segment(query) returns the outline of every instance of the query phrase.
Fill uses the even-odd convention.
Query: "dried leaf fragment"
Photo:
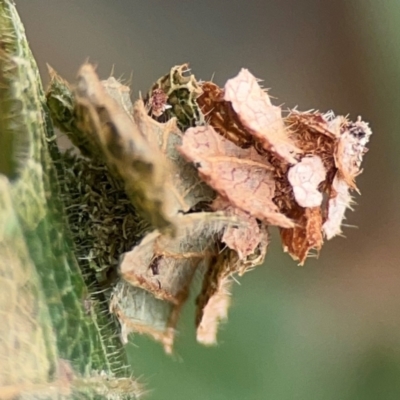
[[[112,97],[120,106],[124,110],[126,114],[132,118],[132,113],[133,109],[132,102],[130,96],[130,88],[123,84],[113,77],[110,77],[106,80],[102,80],[102,84],[108,95]]]
[[[320,207],[308,208],[305,209],[298,207],[293,212],[292,217],[296,222],[296,226],[291,229],[281,229],[281,235],[284,251],[289,253],[295,260],[299,260],[301,266],[302,265],[307,257],[310,250],[313,249],[318,253],[321,248],[323,243],[322,230],[322,216]]]
[[[345,212],[347,208],[351,208],[352,198],[350,194],[350,188],[347,182],[343,179],[336,175],[333,181],[332,185],[330,198],[328,202],[328,216],[322,227],[323,231],[329,241],[334,236],[342,234],[341,227],[342,221],[343,221]]]
[[[216,344],[216,340],[219,323],[227,319],[227,312],[230,305],[230,295],[229,291],[231,286],[231,282],[230,275],[235,272],[234,267],[237,263],[237,255],[232,250],[227,249],[214,256],[206,270],[203,282],[202,290],[196,301],[196,313],[197,341],[205,345],[212,345]]]
[[[202,260],[216,253],[215,240],[216,235],[232,223],[236,223],[237,219],[221,213],[193,213],[176,217],[177,232],[174,238],[155,231],[146,235],[142,241],[129,252],[125,253],[121,259],[120,266],[120,273],[123,278],[132,285],[142,288],[152,293],[155,297],[178,305],[183,303],[186,299],[189,286],[195,272]]]
[[[354,123],[348,121],[344,116],[336,116],[331,112],[324,114],[316,112],[304,112],[292,111],[286,119],[296,144],[303,152],[304,156],[299,163],[288,170],[286,183],[285,178],[286,174],[279,164],[274,164],[276,171],[275,177],[280,195],[274,199],[279,206],[285,210],[285,214],[293,219],[297,225],[294,230],[282,230],[281,235],[285,249],[296,259],[302,263],[307,255],[308,250],[315,248],[318,252],[322,244],[322,233],[329,239],[341,233],[341,225],[345,211],[351,205],[350,189],[356,189],[354,178],[360,171],[360,166],[367,142],[371,133],[367,124],[359,119]],[[314,167],[308,166],[308,176],[315,169],[319,171],[312,186],[308,181],[309,190],[305,190],[301,181],[300,176],[304,177],[302,172],[297,178],[293,176],[298,174],[298,169],[304,162],[311,162],[307,158],[320,160],[326,173],[324,178],[322,166],[319,162]],[[323,209],[317,213],[318,208],[321,203],[323,193],[330,195],[327,204],[322,204]],[[326,219],[322,227],[320,222],[321,213]],[[293,188],[293,193],[287,190],[287,183]],[[307,192],[314,194],[307,199]],[[301,210],[298,205],[307,209]],[[308,207],[312,209],[311,213]]]
[[[262,240],[262,233],[257,221],[254,217],[243,211],[230,205],[228,201],[220,197],[213,202],[212,207],[213,210],[223,210],[229,215],[235,216],[241,221],[241,225],[230,225],[225,228],[222,235],[221,240],[224,243],[231,249],[237,252],[239,260],[244,260],[250,255],[254,253],[257,247]]]
[[[338,136],[340,133],[337,129],[333,120],[334,117],[332,111],[324,114],[317,112],[300,112],[296,110],[291,110],[285,121],[291,132],[292,137],[297,147],[301,149],[302,153],[301,158],[307,156],[317,156],[321,159],[326,171],[328,179],[332,180],[336,169],[334,158],[334,154]],[[339,122],[339,116],[334,120]]]
[[[241,149],[231,142],[217,134],[211,126],[190,128],[186,131],[179,151],[189,160],[195,163],[203,179],[207,183],[234,206],[267,223],[284,227],[293,227],[292,221],[279,212],[277,207],[272,200],[275,194],[275,183],[271,172],[272,166],[253,147],[246,149]]]
[[[100,151],[106,163],[115,174],[124,181],[126,191],[133,204],[139,209],[154,226],[164,229],[172,229],[173,227],[168,208],[172,201],[164,185],[168,175],[168,167],[165,159],[158,149],[147,142],[128,114],[119,106],[117,102],[106,93],[93,68],[90,64],[86,64],[81,67],[78,76],[78,83],[75,93],[77,104],[77,113],[80,117],[79,126],[81,130],[91,136],[98,145]]]
[[[176,122],[176,118],[171,119],[165,123],[160,123],[153,119],[148,115],[142,100],[135,101],[133,112],[133,117],[141,132],[149,143],[158,147],[167,161],[169,173],[164,183],[165,188],[170,194],[174,201],[169,208],[171,216],[181,212],[187,212],[200,202],[210,201],[214,198],[214,193],[211,188],[204,183],[199,177],[197,171],[194,166],[186,161],[178,151],[177,147],[181,145],[182,139],[182,133],[179,129]]]
[[[150,293],[140,288],[132,286],[122,280],[118,282],[113,291],[110,302],[110,312],[117,317],[121,326],[121,340],[125,345],[128,341],[128,337],[130,333],[136,333],[148,335],[163,345],[166,353],[170,354],[172,351],[175,333],[175,329],[178,317],[180,311],[180,307],[164,301],[157,299]]]
[[[226,101],[224,98],[224,90],[212,82],[204,82],[201,86],[203,92],[200,97],[196,100],[207,122],[222,136],[226,138],[240,147],[246,148],[253,144],[254,138],[245,127],[234,110],[230,101]]]
[[[204,269],[210,260],[218,254],[218,249],[214,240],[223,229],[233,223],[237,223],[237,219],[220,212],[212,213],[194,213],[177,217],[178,234],[173,238],[155,231],[146,235],[141,242],[121,258],[120,271],[123,281],[120,285],[120,290],[113,296],[112,309],[120,321],[124,339],[131,332],[146,333],[163,343],[167,352],[172,352],[174,329],[182,306],[187,299],[191,282],[197,269]],[[139,313],[146,312],[152,316],[155,309],[158,315],[149,319]],[[126,293],[135,293],[135,299],[126,300]],[[140,303],[143,299],[145,309],[138,309]],[[127,305],[137,300],[137,305]],[[136,289],[128,289],[126,285],[131,286]]]
[[[321,134],[326,136],[331,139],[336,139],[340,134],[337,123],[341,121],[335,117],[332,111],[323,114],[316,111],[300,112],[297,110],[291,110],[289,119],[291,120],[295,119],[296,123],[302,125],[312,132]]]
[[[77,105],[71,110],[90,145],[88,156],[105,161],[112,172],[126,184],[125,188],[136,208],[143,211],[157,229],[138,235],[130,237],[128,224],[137,222],[124,217],[121,229],[126,247],[115,241],[109,246],[113,255],[123,253],[119,260],[120,278],[111,297],[110,308],[121,324],[122,338],[125,343],[131,332],[144,333],[161,342],[167,352],[171,352],[180,311],[187,298],[195,273],[204,272],[202,290],[196,301],[197,341],[207,345],[215,344],[219,324],[227,318],[233,274],[242,274],[264,261],[268,243],[268,225],[279,225],[284,249],[302,265],[311,250],[320,251],[324,234],[328,239],[339,233],[344,213],[351,200],[349,192],[357,175],[370,133],[368,126],[360,120],[354,123],[328,113],[292,111],[287,118],[282,118],[280,107],[273,106],[267,93],[260,86],[256,78],[244,69],[222,89],[211,82],[198,83],[185,64],[173,68],[153,85],[145,100],[131,103],[128,88],[112,78],[100,83],[93,70],[86,66],[81,69],[76,94]],[[173,236],[164,228],[169,226],[176,226]],[[112,224],[112,216],[106,211],[107,223]],[[323,203],[323,193],[330,196],[327,204]],[[97,209],[100,213],[107,202]],[[114,255],[110,263],[116,263]]]
[[[361,120],[360,116],[356,122],[348,123],[343,126],[341,135],[335,151],[335,161],[336,165],[339,170],[341,175],[351,189],[357,189],[354,181],[356,176],[360,173],[360,168],[363,156],[366,151],[366,146],[372,133],[367,123]]]
[[[200,322],[197,328],[196,336],[198,343],[209,346],[217,344],[217,334],[220,323],[226,321],[228,317],[228,311],[231,302],[230,291],[232,284],[232,279],[227,276],[218,280],[217,284],[218,286],[216,291],[209,298],[207,303],[203,308]]]
[[[293,188],[293,191],[295,199],[300,206],[305,208],[310,207],[317,207],[321,205],[323,197],[321,192],[318,189],[319,184],[326,179],[326,171],[320,157],[316,156],[312,156],[308,157],[303,157],[300,162],[289,169],[288,175],[288,179]]]
[[[267,93],[260,87],[256,78],[246,69],[242,69],[236,77],[228,80],[225,86],[225,92],[224,99],[232,103],[233,108],[246,128],[261,142],[265,149],[274,152],[285,161],[291,164],[297,163],[295,156],[302,151],[297,148],[291,139],[282,117],[280,107],[273,106]]]

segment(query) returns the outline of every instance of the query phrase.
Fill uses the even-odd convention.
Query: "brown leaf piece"
[[[229,291],[231,286],[231,275],[235,270],[235,266],[238,260],[235,252],[226,248],[219,254],[214,256],[206,270],[203,282],[202,290],[197,298],[196,303],[197,307],[196,312],[197,341],[205,345],[216,345],[217,335],[219,324],[227,319],[227,315],[230,304],[230,295]]]
[[[331,189],[330,198],[328,202],[328,215],[326,220],[323,225],[323,231],[329,241],[334,236],[342,234],[341,228],[342,220],[343,222],[345,212],[347,208],[351,209],[352,199],[350,192],[350,188],[346,181],[336,175],[333,181]]]
[[[197,307],[196,314],[197,340],[204,345],[216,345],[217,334],[220,323],[226,320],[230,303],[230,289],[232,285],[232,275],[236,273],[240,276],[254,267],[263,263],[267,250],[269,236],[265,225],[258,222],[247,214],[229,205],[227,201],[218,197],[211,207],[215,209],[223,209],[227,214],[236,216],[241,223],[236,226],[227,225],[222,236],[222,240],[228,247],[211,256],[209,264],[205,264],[206,270],[203,279],[202,289],[196,301]],[[253,228],[254,237],[250,236]]]
[[[229,216],[221,212],[211,213],[193,213],[176,217],[178,229],[176,237],[172,238],[155,231],[145,236],[143,240],[129,252],[125,253],[121,258],[120,267],[120,274],[124,280],[118,295],[113,295],[112,309],[120,321],[124,339],[131,332],[146,333],[162,343],[168,353],[172,352],[174,331],[182,306],[187,299],[189,292],[189,287],[196,271],[206,268],[210,259],[216,256],[218,252],[215,239],[224,228],[237,223],[237,218]],[[132,300],[126,300],[126,292],[131,293]],[[151,318],[147,318],[144,313],[149,313]],[[128,289],[126,285],[130,286],[135,289]],[[131,302],[136,303],[128,306]],[[154,312],[158,314],[153,317]]]
[[[323,216],[326,212],[320,208],[324,193],[329,194],[332,181],[336,171],[335,161],[333,156],[337,140],[337,130],[332,122],[333,114],[329,113],[324,115],[317,112],[309,112],[301,113],[295,110],[288,115],[285,121],[290,128],[293,139],[303,153],[299,163],[289,168],[273,156],[269,160],[275,166],[274,174],[277,194],[274,199],[281,211],[295,222],[296,226],[292,229],[281,229],[281,237],[284,248],[295,260],[299,260],[302,266],[309,252],[312,248],[318,252],[323,244],[322,229]]]
[[[166,189],[164,184],[168,179],[168,164],[158,148],[149,144],[126,112],[122,110],[116,101],[106,93],[93,68],[90,64],[86,64],[81,67],[78,76],[78,83],[75,93],[77,104],[78,123],[81,130],[85,132],[97,145],[111,171],[124,181],[127,194],[131,201],[144,216],[156,227],[163,229],[174,229],[168,208],[172,202],[171,195]]]
[[[182,145],[179,150],[187,159],[195,163],[202,178],[207,183],[234,206],[267,223],[284,227],[293,227],[292,221],[279,212],[277,207],[272,200],[275,194],[275,184],[271,170],[271,165],[252,147],[248,149],[241,149],[231,142],[217,134],[211,126],[206,126],[187,129],[183,138]]]
[[[289,128],[291,132],[292,139],[297,147],[301,149],[302,154],[298,156],[300,161],[303,159],[316,156],[321,160],[326,173],[326,178],[318,185],[318,189],[322,192],[328,190],[336,171],[334,156],[335,144],[334,134],[329,134],[330,130],[329,122],[323,114],[310,112],[302,113],[294,110],[285,118],[285,122]],[[289,181],[288,176],[290,170],[295,171],[299,171],[286,163],[282,163],[281,159],[271,152],[266,154],[268,161],[274,166],[273,173],[276,187],[274,201],[282,213],[288,216],[293,208],[298,204],[295,197],[292,185]],[[322,175],[322,169],[320,164],[318,168],[321,172],[316,175]],[[296,183],[297,191],[302,191]]]
[[[148,335],[162,344],[166,353],[171,354],[172,352],[176,325],[180,311],[180,305],[175,305],[171,303],[157,299],[149,292],[140,288],[132,286],[121,279],[114,288],[110,302],[110,312],[116,316],[121,326],[121,340],[125,345],[128,341],[128,337],[130,333],[136,333]]]
[[[204,345],[209,346],[217,344],[217,335],[220,324],[228,319],[228,312],[231,302],[230,291],[233,281],[228,275],[217,280],[217,289],[209,298],[207,303],[201,311],[201,318],[197,327],[196,336],[198,342]]]
[[[120,275],[133,286],[140,287],[152,293],[155,297],[177,305],[181,304],[186,300],[188,289],[194,274],[201,261],[216,253],[215,240],[217,234],[230,224],[237,223],[237,219],[221,213],[193,213],[176,217],[177,233],[173,238],[155,231],[145,236],[143,240],[129,252],[124,254],[120,262]]]
[[[296,123],[301,125],[314,133],[318,133],[326,136],[331,139],[336,139],[340,134],[339,128],[341,127],[337,125],[338,121],[340,126],[340,120],[335,118],[334,114],[331,111],[327,113],[323,114],[316,111],[300,112],[295,109],[291,110],[291,114],[289,120],[294,117],[296,119]]]
[[[238,274],[240,276],[258,266],[264,263],[265,258],[269,242],[269,236],[268,229],[267,225],[262,223],[259,225],[260,233],[258,237],[258,242],[257,246],[252,253],[247,255],[247,257],[240,260],[236,263],[235,270]]]
[[[247,69],[242,69],[236,77],[227,81],[225,85],[225,92],[224,99],[232,103],[233,108],[246,128],[260,141],[265,149],[274,152],[283,160],[291,164],[297,163],[296,155],[302,151],[294,144],[284,123],[281,113],[281,107],[273,106],[267,93],[259,86],[258,81]]]
[[[197,102],[208,123],[222,136],[226,138],[240,147],[246,148],[253,144],[254,138],[247,130],[242,123],[234,110],[230,101],[224,100],[224,90],[212,82],[204,82],[201,86],[203,93],[197,100]]]
[[[288,172],[288,180],[292,187],[295,200],[302,207],[318,207],[321,205],[323,198],[322,193],[318,190],[319,184],[325,180],[326,176],[326,171],[319,156],[311,156],[302,158],[300,162],[290,168]]]
[[[158,147],[168,161],[168,167],[169,173],[164,185],[166,189],[174,199],[174,203],[170,207],[171,214],[176,214],[179,212],[187,212],[200,202],[210,202],[215,196],[213,190],[201,180],[195,167],[184,159],[176,148],[182,144],[182,133],[179,129],[176,122],[176,118],[171,119],[165,123],[160,123],[153,119],[148,115],[142,100],[135,101],[133,112],[133,117],[141,132],[149,143]]]
[[[297,225],[291,229],[281,229],[281,235],[284,251],[289,253],[296,260],[298,260],[302,266],[310,250],[313,249],[319,252],[323,244],[322,229],[322,216],[320,207],[308,208],[305,209],[298,206],[292,212],[292,217],[296,222]]]
[[[341,233],[341,223],[344,217],[345,210],[350,207],[351,203],[350,189],[355,189],[354,178],[359,174],[362,157],[366,150],[365,146],[369,139],[371,132],[367,124],[359,119],[354,123],[341,116],[335,117],[332,112],[321,114],[317,112],[301,113],[293,110],[286,120],[291,129],[296,144],[303,152],[304,156],[299,163],[288,170],[287,177],[293,191],[287,190],[285,178],[285,172],[276,163],[275,177],[280,195],[275,199],[288,216],[292,218],[298,225],[294,230],[282,230],[281,234],[285,249],[296,259],[303,263],[308,251],[313,248],[319,251],[322,244],[322,231],[328,239]],[[321,217],[321,211],[317,207],[321,202],[323,193],[329,194],[329,201],[323,204],[323,221]],[[303,207],[312,207],[304,209],[293,207],[293,201]],[[311,160],[317,160],[321,160],[311,166]],[[307,162],[307,169],[301,165]],[[310,186],[311,175],[314,183]],[[314,194],[306,197],[306,192]]]
[[[128,116],[132,118],[133,107],[132,102],[130,96],[130,88],[123,84],[113,77],[109,77],[108,79],[101,82],[107,94],[113,98],[124,110]]]
[[[343,178],[350,188],[356,189],[355,180],[356,176],[361,172],[360,168],[363,156],[367,150],[366,151],[366,146],[372,133],[367,123],[361,120],[359,116],[357,121],[348,123],[342,125],[341,133],[335,152],[335,162],[342,178]]]
[[[239,260],[244,260],[249,256],[254,253],[257,247],[262,240],[262,232],[256,219],[245,212],[232,206],[228,201],[221,197],[218,197],[210,207],[214,210],[223,210],[229,215],[234,216],[243,223],[239,225],[230,225],[224,229],[221,241],[227,245],[231,249],[237,252]]]

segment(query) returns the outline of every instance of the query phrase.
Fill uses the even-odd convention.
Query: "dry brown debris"
[[[302,265],[311,251],[319,253],[325,237],[329,239],[341,233],[341,224],[346,210],[351,204],[350,191],[356,189],[355,178],[361,171],[361,162],[372,130],[359,118],[355,123],[329,113],[291,111],[284,118],[281,108],[273,105],[266,91],[260,87],[259,80],[244,68],[222,88],[211,82],[198,82],[185,64],[174,68],[153,85],[144,102],[140,99],[131,105],[128,89],[113,78],[100,82],[91,66],[86,65],[81,68],[75,93],[75,104],[69,99],[69,112],[76,116],[76,124],[82,130],[76,143],[90,143],[90,151],[83,154],[104,162],[104,173],[112,173],[124,185],[127,196],[147,222],[146,230],[130,249],[121,254],[108,250],[107,257],[114,261],[120,256],[118,271],[120,278],[113,291],[109,307],[120,322],[124,342],[130,332],[145,333],[162,343],[167,352],[171,352],[180,311],[187,298],[195,274],[203,273],[203,285],[197,300],[196,320],[198,341],[206,345],[215,344],[218,324],[227,318],[233,274],[240,275],[264,261],[269,240],[268,225],[279,226],[284,249]],[[119,231],[124,238],[124,224],[117,224],[113,231],[113,238]],[[125,215],[116,217],[118,221],[137,221]],[[85,212],[98,217],[98,209]],[[94,261],[104,260],[98,253]],[[57,123],[62,127],[64,121],[60,118]],[[124,213],[129,213],[129,207],[124,207]],[[118,240],[118,249],[124,248]]]
[[[185,133],[180,151],[185,157],[196,165],[202,179],[212,187],[222,196],[228,200],[232,205],[269,224],[287,227],[293,226],[292,221],[279,212],[272,200],[275,192],[275,184],[272,172],[272,167],[265,157],[259,154],[254,147],[242,149],[216,133],[211,125],[194,128],[189,128]]]
[[[246,148],[253,144],[254,141],[252,136],[243,125],[235,111],[233,109],[231,102],[224,99],[224,91],[212,82],[204,82],[201,87],[203,92],[197,100],[201,111],[204,115],[207,122],[210,125],[221,135],[240,147]]]

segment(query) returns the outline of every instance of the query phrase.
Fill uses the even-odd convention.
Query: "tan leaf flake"
[[[322,229],[322,216],[320,207],[308,208],[304,209],[304,208],[299,207],[293,211],[292,216],[296,223],[295,227],[291,229],[281,229],[281,235],[284,251],[289,253],[295,260],[299,260],[301,266],[302,265],[307,257],[310,250],[313,249],[319,252],[323,244]]]
[[[207,183],[230,202],[234,206],[267,223],[284,227],[293,227],[292,221],[279,212],[277,207],[272,200],[275,194],[275,183],[271,171],[271,165],[252,147],[248,149],[241,149],[231,142],[217,134],[211,126],[189,128],[185,133],[181,146],[179,150],[186,158],[194,163],[203,179]]]
[[[116,316],[121,326],[121,339],[124,344],[128,343],[128,337],[130,333],[135,333],[148,335],[163,345],[164,349],[168,354],[172,353],[176,325],[180,312],[181,305],[177,305],[157,299],[149,292],[140,288],[132,286],[122,280],[115,285],[110,302],[110,312]]]
[[[223,210],[229,215],[235,216],[241,221],[241,225],[230,225],[225,228],[221,240],[231,249],[237,252],[239,260],[244,260],[250,255],[254,253],[257,247],[260,243],[262,239],[262,233],[260,228],[256,219],[245,212],[233,206],[226,200],[219,196],[213,203],[211,207],[214,210]]]
[[[344,218],[345,212],[347,208],[351,209],[352,199],[350,192],[350,188],[348,184],[344,179],[340,178],[337,173],[334,179],[332,185],[330,198],[328,202],[328,216],[326,220],[323,225],[323,231],[328,240],[342,233],[341,229],[341,225]]]
[[[267,93],[259,86],[258,81],[247,69],[242,69],[236,77],[228,80],[225,86],[225,92],[224,99],[231,102],[234,109],[242,122],[249,130],[262,144],[265,149],[273,152],[290,164],[295,164],[297,161],[295,156],[302,151],[297,148],[291,138],[281,115],[281,107],[273,106]]]
[[[256,247],[254,251],[245,258],[237,262],[235,270],[238,274],[240,276],[258,266],[264,263],[265,257],[267,253],[267,250],[269,242],[269,236],[268,229],[267,225],[261,223],[259,229],[260,227],[260,233],[258,238],[259,242]]]
[[[355,178],[361,171],[360,169],[363,156],[367,150],[366,147],[372,132],[367,123],[361,120],[360,116],[357,121],[349,123],[342,128],[342,132],[335,150],[335,163],[340,172],[341,175],[351,189],[356,189]]]
[[[236,113],[233,109],[231,102],[224,100],[224,91],[222,89],[212,82],[204,82],[201,86],[203,92],[201,96],[196,100],[208,123],[222,136],[226,138],[240,147],[247,147],[254,143],[254,138],[244,126]]]
[[[168,179],[168,165],[158,148],[149,144],[126,112],[124,112],[115,100],[106,93],[93,68],[90,64],[86,64],[81,67],[78,76],[78,84],[75,92],[78,121],[79,127],[98,144],[99,150],[111,171],[123,180],[127,194],[132,202],[143,215],[156,227],[163,229],[173,229],[168,208],[172,201],[171,196],[164,184]]]
[[[130,88],[123,84],[113,77],[110,77],[106,80],[102,80],[102,84],[108,95],[112,97],[120,106],[120,107],[124,109],[126,113],[131,119],[133,118],[132,114],[133,108],[132,102],[130,96]]]
[[[147,234],[142,241],[129,252],[125,253],[121,259],[120,266],[120,273],[123,278],[132,285],[139,287],[151,292],[155,297],[178,305],[186,300],[188,289],[199,263],[216,252],[215,243],[216,234],[232,223],[237,223],[237,218],[227,216],[223,213],[193,213],[176,217],[177,232],[174,237],[163,235],[157,231]]]
[[[332,139],[339,137],[340,133],[337,124],[338,121],[334,116],[333,112],[328,112],[324,114],[316,111],[300,112],[296,110],[291,110],[289,120],[296,120],[296,122],[308,128],[310,131],[324,135]]]
[[[293,188],[294,197],[296,201],[300,206],[305,208],[310,207],[317,207],[321,205],[323,197],[321,192],[318,189],[319,184],[326,179],[326,171],[320,157],[316,156],[312,156],[308,157],[303,157],[301,161],[289,169],[288,175],[288,179]]]
[[[300,112],[296,110],[292,110],[289,115],[285,118],[285,122],[291,131],[293,140],[295,141],[296,146],[300,148],[305,156],[318,156],[322,161],[328,176],[333,179],[336,168],[333,154],[337,140],[338,133],[337,128],[333,128],[332,113],[323,114],[316,112]]]
[[[230,291],[232,284],[232,279],[228,277],[223,277],[218,283],[218,287],[216,291],[209,299],[206,305],[202,311],[202,316],[201,321],[198,326],[196,335],[197,337],[197,341],[207,346],[214,345],[217,343],[217,334],[220,323],[226,321],[228,317],[228,310],[231,302]]]
[[[197,308],[196,313],[197,339],[200,343],[207,345],[212,345],[216,344],[218,327],[221,322],[227,319],[227,314],[230,303],[230,295],[229,290],[231,285],[230,281],[230,277],[237,263],[237,254],[230,249],[226,249],[213,257],[204,276],[202,289],[196,301]]]
[[[182,133],[179,129],[176,122],[176,118],[171,119],[165,123],[159,123],[148,115],[146,109],[142,100],[137,100],[134,105],[133,112],[134,119],[141,132],[149,143],[158,147],[167,160],[169,173],[164,185],[166,189],[172,196],[175,202],[170,205],[170,213],[175,214],[188,211],[200,202],[211,201],[215,196],[213,190],[201,180],[195,167],[184,159],[176,148],[182,144]]]

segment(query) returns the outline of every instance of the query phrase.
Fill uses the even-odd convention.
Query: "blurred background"
[[[229,320],[220,333],[218,347],[205,348],[195,343],[193,306],[187,306],[180,324],[175,357],[166,356],[159,345],[137,335],[128,347],[134,371],[151,390],[147,398],[153,400],[251,400],[255,399],[292,400],[400,399],[400,220],[399,216],[400,82],[400,2],[396,0],[301,0],[259,0],[146,1],[128,0],[18,0],[17,5],[45,83],[48,81],[46,63],[50,64],[69,81],[73,81],[79,66],[87,59],[97,64],[100,76],[107,78],[114,65],[115,76],[133,77],[132,88],[135,98],[174,65],[189,62],[197,78],[207,80],[215,73],[214,81],[221,86],[244,66],[262,80],[278,104],[303,110],[316,109],[348,115],[353,119],[360,115],[369,122],[374,132],[364,164],[365,171],[357,181],[363,196],[357,196],[356,210],[347,214],[347,223],[358,228],[345,228],[345,236],[326,243],[318,260],[311,259],[301,268],[283,252],[275,231],[265,264],[242,278],[234,288]]]

